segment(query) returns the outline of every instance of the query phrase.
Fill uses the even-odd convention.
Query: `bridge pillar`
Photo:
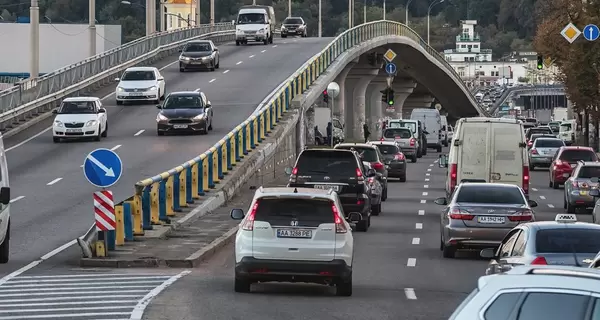
[[[354,67],[346,78],[346,87],[345,98],[347,102],[346,104],[345,131],[346,139],[350,141],[359,141],[363,139],[363,124],[365,123],[366,113],[366,98],[367,88],[373,78],[375,78],[379,73],[379,68],[368,67],[364,68],[358,67]]]
[[[339,85],[340,91],[338,96],[335,101],[333,113],[334,117],[338,118],[341,122],[345,122],[345,115],[344,111],[346,102],[345,97],[346,88],[345,81],[348,74],[352,68],[355,64],[355,62],[350,62],[338,75],[334,81]]]
[[[388,113],[392,118],[397,119],[403,118],[402,113],[404,106],[406,100],[413,92],[417,85],[417,82],[413,80],[401,80],[399,81],[397,80],[393,82],[392,87],[394,91],[394,107],[395,111],[390,114]]]
[[[379,122],[383,117],[384,107],[381,100],[382,95],[380,91],[384,90],[387,86],[387,82],[385,78],[379,76],[371,81],[367,89],[367,98],[366,117],[366,121],[369,126],[372,138],[379,138],[381,130],[377,126]]]
[[[402,110],[402,114],[404,118],[409,118],[411,114],[413,109],[418,108],[430,108],[435,99],[432,95],[428,94],[411,94],[405,101]]]

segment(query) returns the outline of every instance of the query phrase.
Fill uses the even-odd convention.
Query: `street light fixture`
[[[408,0],[406,5],[405,8],[405,25],[407,25],[408,27],[409,21],[409,13],[408,9],[410,5],[413,0]]]
[[[430,15],[432,8],[436,5],[444,2],[446,0],[434,0],[430,5],[427,12],[427,42],[428,46],[430,42]]]

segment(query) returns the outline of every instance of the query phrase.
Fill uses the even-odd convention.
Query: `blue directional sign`
[[[393,63],[387,63],[385,67],[387,74],[394,74],[396,73],[397,69],[396,65]]]
[[[84,161],[83,169],[86,179],[93,185],[100,188],[106,188],[115,184],[120,178],[122,174],[122,162],[119,156],[114,152],[108,149],[100,148],[88,154]]]
[[[599,27],[593,24],[588,24],[582,31],[582,32],[586,40],[590,41],[594,41],[598,39],[600,35],[600,32]]]

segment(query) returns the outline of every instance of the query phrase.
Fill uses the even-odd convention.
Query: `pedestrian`
[[[328,145],[332,146],[332,130],[333,130],[332,126],[332,122],[328,122],[326,129],[327,141]]]
[[[366,122],[365,124],[364,122],[363,127],[363,132],[365,143],[368,142],[368,141],[370,134],[369,128]]]

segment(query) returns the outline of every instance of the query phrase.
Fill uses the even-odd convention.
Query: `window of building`
[[[478,48],[480,46],[478,45],[473,45],[473,48]]]

